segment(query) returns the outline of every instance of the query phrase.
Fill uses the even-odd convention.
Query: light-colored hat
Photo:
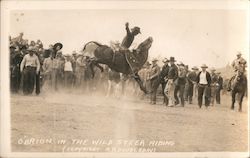
[[[209,67],[205,64],[203,64],[202,63],[201,68],[207,68]]]
[[[73,50],[72,55],[76,55],[77,54],[75,50],[74,52]]]
[[[194,70],[199,70],[198,67],[195,66],[191,69]]]
[[[221,74],[221,72],[216,72],[216,74]]]
[[[152,62],[157,62],[159,60],[155,58],[154,59],[153,57]]]
[[[184,65],[183,62],[178,62],[180,63],[176,65],[185,67],[185,63]]]
[[[241,51],[237,51],[237,56],[238,56],[242,55]]]
[[[33,46],[29,46],[31,47],[28,47],[27,51],[31,51],[36,52],[36,48]]]
[[[150,66],[151,65],[149,61],[148,61],[143,65],[146,66]]]
[[[213,72],[217,70],[213,67],[212,67],[210,71],[214,71]]]
[[[166,58],[164,58],[162,62],[165,63],[170,61]]]
[[[117,39],[115,42],[114,40],[114,45],[120,45],[120,43]]]
[[[70,55],[68,54],[63,55],[66,57],[70,57]]]

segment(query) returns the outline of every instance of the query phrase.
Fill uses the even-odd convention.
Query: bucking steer
[[[153,41],[153,37],[149,37],[139,45],[136,49],[131,52],[127,49],[120,49],[119,51],[115,52],[114,53],[113,49],[106,45],[103,45],[97,42],[93,41],[86,43],[82,51],[85,56],[89,56],[91,60],[91,70],[94,77],[94,72],[93,67],[96,66],[103,70],[103,68],[98,64],[105,64],[110,68],[125,75],[131,75],[136,81],[139,85],[141,90],[146,93],[147,93],[146,88],[144,87],[139,75],[138,76],[138,71],[140,70],[147,60],[148,58],[148,52],[151,46]],[[92,50],[90,51],[86,51],[89,45],[92,45]]]

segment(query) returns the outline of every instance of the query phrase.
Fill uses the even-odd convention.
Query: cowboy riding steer
[[[111,69],[121,73],[125,75],[131,75],[136,81],[139,85],[141,90],[147,93],[145,88],[143,85],[139,75],[138,76],[138,71],[140,70],[147,60],[148,56],[148,51],[151,46],[153,41],[153,37],[149,37],[139,45],[136,49],[131,52],[130,50],[126,49],[120,49],[119,51],[115,52],[109,46],[100,44],[98,42],[92,41],[87,43],[84,47],[82,51],[85,56],[89,56],[91,59],[91,68],[93,78],[94,76],[94,72],[93,67],[96,66],[102,70],[104,69],[98,64],[104,64],[110,67]],[[90,47],[91,45],[91,50],[86,47]]]

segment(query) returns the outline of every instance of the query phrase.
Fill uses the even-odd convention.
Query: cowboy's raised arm
[[[129,24],[128,21],[125,25],[127,33],[128,34],[130,34],[131,33],[129,28]]]

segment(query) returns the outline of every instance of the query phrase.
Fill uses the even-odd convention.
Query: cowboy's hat
[[[63,55],[66,57],[70,57],[70,55],[68,54]]]
[[[207,68],[209,67],[205,64],[203,64],[202,63],[201,68]]]
[[[73,50],[72,55],[76,55],[77,54],[75,50],[74,52]]]
[[[17,48],[13,45],[9,45],[11,46],[8,48],[12,49],[16,49]]]
[[[56,45],[55,43],[53,47],[54,49],[57,48],[59,45],[60,49],[59,50],[63,48],[63,45],[60,43],[56,43]]]
[[[170,60],[168,61],[172,62],[176,62],[175,58],[174,57],[170,57]]]
[[[140,28],[136,26],[130,30],[133,31],[138,31],[136,32],[141,33]]]
[[[149,61],[148,61],[143,65],[146,66],[150,66],[151,65]]]
[[[199,70],[198,67],[194,66],[193,68],[192,66],[192,70]]]
[[[241,51],[237,51],[237,56],[241,56],[242,55]]]

